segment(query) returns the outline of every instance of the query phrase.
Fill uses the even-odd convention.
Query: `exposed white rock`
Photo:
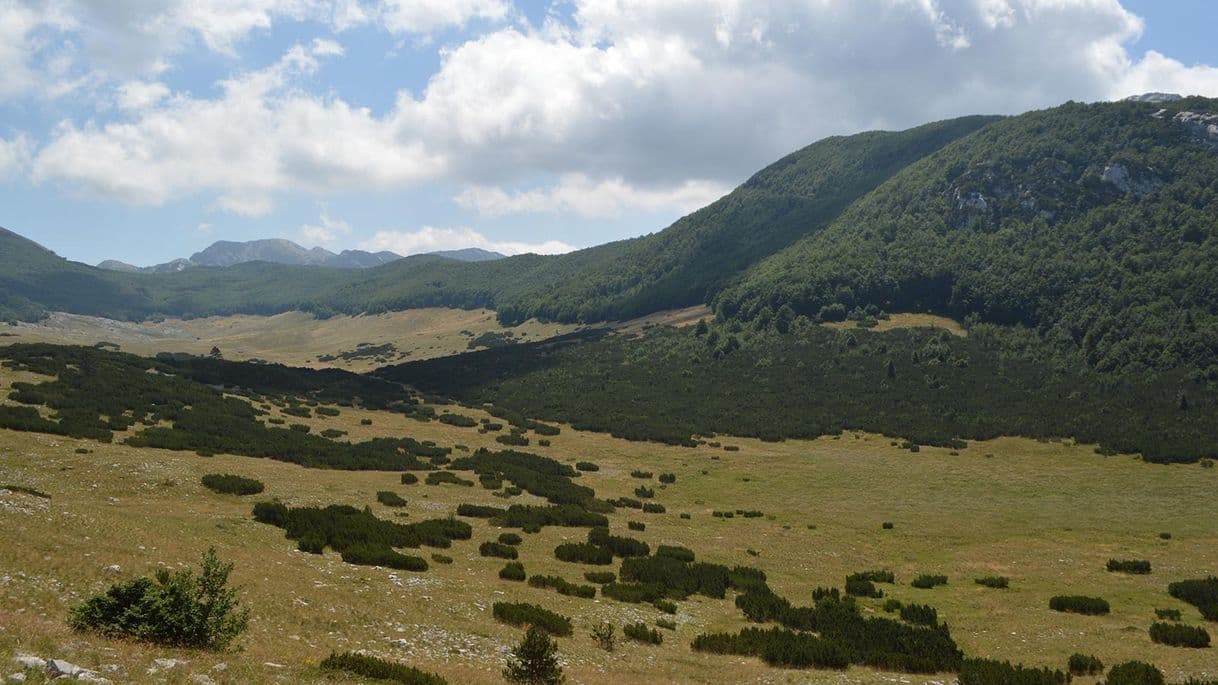
[[[1189,134],[1214,150],[1218,152],[1218,114],[1212,113],[1200,113],[1188,111],[1182,111],[1173,116],[1172,121],[1185,127]]]
[[[1183,99],[1182,95],[1171,93],[1153,92],[1144,93],[1144,94],[1129,96],[1124,101],[1151,103],[1175,102]]]
[[[6,682],[13,683],[22,683],[26,682],[27,678],[25,674],[20,672],[10,674],[6,679]]]
[[[13,663],[27,669],[43,669],[46,664],[45,660],[39,657],[30,655],[18,655],[13,658]]]
[[[1134,175],[1126,165],[1119,163],[1107,165],[1101,176],[1101,180],[1114,186],[1123,193],[1139,198],[1148,194],[1162,187],[1165,183],[1151,173]]]

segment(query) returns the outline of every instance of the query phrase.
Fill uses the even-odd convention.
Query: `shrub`
[[[1095,675],[1103,672],[1104,667],[1100,659],[1094,656],[1077,653],[1069,657],[1068,662],[1068,671],[1073,675]]]
[[[607,548],[617,557],[640,557],[650,555],[650,549],[648,544],[633,538],[610,535],[607,528],[595,527],[589,531],[587,540],[589,544]]]
[[[1177,621],[1182,620],[1182,612],[1178,609],[1155,609],[1156,618],[1164,620]]]
[[[616,574],[612,572],[600,572],[590,571],[584,573],[584,578],[589,582],[602,585],[616,582]]]
[[[644,479],[650,479],[653,477],[653,473],[649,471],[633,470],[630,475],[635,478]]]
[[[937,625],[938,621],[937,613],[936,609],[927,605],[910,604],[908,605],[902,605],[899,610],[900,617],[908,623],[932,626]]]
[[[509,545],[513,546],[520,545],[523,541],[520,535],[513,533],[501,533],[498,538],[498,542],[504,545]]]
[[[407,501],[395,493],[390,491],[378,491],[376,495],[377,502],[389,507],[404,507],[408,505]]]
[[[645,531],[647,525],[643,522],[635,521],[628,521],[628,529],[635,531]]]
[[[307,425],[303,424],[290,424],[289,427],[290,430],[301,433],[308,433],[311,431],[311,427]]]
[[[340,410],[336,408],[321,406],[317,406],[314,411],[317,415],[322,416],[335,417],[340,415]]]
[[[1005,589],[1009,587],[1009,580],[1007,577],[997,576],[989,576],[975,579],[975,583],[989,588],[1000,589]]]
[[[563,595],[590,599],[595,597],[597,591],[593,586],[573,584],[558,576],[535,575],[528,578],[528,583],[531,587],[542,588],[553,588]]]
[[[561,615],[534,604],[519,603],[495,602],[493,606],[493,615],[495,619],[507,624],[519,626],[526,625],[535,626],[546,632],[559,637],[571,636],[572,632],[572,625],[570,619]]]
[[[655,490],[644,486],[639,486],[634,491],[635,496],[641,499],[649,499],[655,497]]]
[[[368,418],[365,418],[360,420],[360,425],[364,426],[368,426],[372,425],[372,419]]]
[[[1102,598],[1083,596],[1055,596],[1050,599],[1050,608],[1056,611],[1089,615],[1104,615],[1110,613],[1110,604]]]
[[[623,634],[629,639],[647,644],[660,645],[663,640],[662,635],[656,630],[646,625],[645,623],[640,622],[638,623],[625,625],[623,629]]]
[[[1163,532],[1159,533],[1159,538],[1163,540],[1168,540],[1172,539],[1172,534],[1169,532]]]
[[[642,510],[645,513],[654,513],[661,514],[666,512],[666,508],[662,504],[651,502],[643,503]]]
[[[561,561],[595,565],[608,565],[613,563],[613,552],[607,548],[585,543],[564,543],[557,546],[554,551],[555,557]]]
[[[442,423],[458,427],[473,427],[479,424],[474,418],[459,414],[446,413],[439,416],[438,420]]]
[[[1143,575],[1151,573],[1151,565],[1149,561],[1143,560],[1122,560],[1110,559],[1107,563],[1107,570],[1110,572],[1118,572],[1122,573]]]
[[[402,473],[400,478],[401,484],[408,485],[417,484],[419,481],[418,477],[412,473]]]
[[[343,436],[347,435],[348,432],[332,428],[329,428],[324,430],[320,433],[322,437],[329,439],[336,439]]]
[[[1203,579],[1196,579],[1170,583],[1168,589],[1170,595],[1175,598],[1197,607],[1205,619],[1211,621],[1218,621],[1218,577],[1210,577]]]
[[[746,628],[737,634],[723,633],[702,634],[696,637],[692,644],[693,650],[721,654],[732,654],[761,657],[768,665],[793,668],[834,668],[843,669],[849,666],[851,662],[846,650],[831,642],[805,633],[796,632],[783,628],[764,630],[756,628]]]
[[[226,586],[233,566],[219,561],[212,547],[203,555],[198,576],[189,570],[171,571],[159,568],[154,579],[142,577],[111,586],[105,593],[93,596],[70,610],[69,622],[75,630],[92,630],[111,637],[130,638],[172,646],[217,649],[224,649],[246,629],[249,619],[249,610],[240,609],[236,590]]]
[[[960,685],[1064,685],[1069,682],[1069,676],[1061,671],[1044,668],[1031,668],[1020,665],[1012,665],[1008,662],[1001,662],[983,659],[965,659],[961,665],[958,678]]]
[[[256,503],[253,509],[253,516],[257,521],[279,527],[283,527],[286,522],[288,514],[288,507],[277,501],[270,501]]]
[[[688,513],[684,513],[684,512],[679,514],[679,518],[684,519],[682,520],[687,520],[691,519],[691,515]]]
[[[1176,623],[1156,622],[1150,628],[1149,633],[1153,642],[1172,646],[1196,648],[1204,648],[1210,646],[1210,636],[1203,628]]]
[[[364,678],[387,681],[404,685],[447,685],[447,681],[440,676],[398,663],[365,654],[347,652],[343,653],[332,653],[318,664],[324,670],[350,673]]]
[[[264,489],[264,484],[257,480],[230,474],[207,474],[202,477],[201,482],[204,486],[218,493],[241,495],[249,495],[261,493]]]
[[[543,627],[535,625],[529,628],[521,644],[514,650],[502,675],[509,683],[519,683],[523,685],[559,685],[564,679],[557,657],[557,643],[545,634]]]
[[[594,626],[590,632],[590,635],[600,648],[610,652],[614,650],[616,643],[615,626],[611,623],[606,621]]]
[[[656,625],[661,628],[672,631],[675,631],[677,627],[677,623],[673,620],[661,618],[656,619]]]
[[[664,545],[659,545],[656,550],[655,554],[659,557],[666,557],[676,559],[683,562],[689,563],[695,561],[695,555],[693,551],[682,546]]]
[[[848,581],[852,579],[858,579],[870,581],[874,583],[879,582],[891,584],[895,582],[895,576],[891,571],[883,570],[874,570],[855,573],[847,577]]]
[[[1162,672],[1152,665],[1143,662],[1129,661],[1112,667],[1109,671],[1106,681],[1106,685],[1164,685],[1165,681]]]
[[[450,484],[471,487],[475,484],[473,481],[462,479],[455,474],[449,471],[436,471],[428,474],[425,479],[425,483],[428,485]]]
[[[659,482],[666,484],[673,484],[676,482],[676,478],[675,474],[669,473],[662,473],[659,477]]]
[[[479,482],[484,489],[493,490],[498,490],[503,487],[503,480],[496,475],[487,473],[479,474]]]
[[[845,586],[845,590],[848,595],[859,597],[879,598],[883,597],[883,592],[876,588],[874,584],[870,581],[863,579],[847,579]]]
[[[498,578],[513,581],[524,581],[526,578],[526,573],[521,562],[509,562],[499,571]]]
[[[890,530],[894,528],[894,524],[891,522],[883,522],[882,525],[882,529],[886,530]]]
[[[594,463],[586,461],[577,462],[575,466],[577,470],[585,472],[594,472],[599,471],[599,466]]]
[[[422,572],[428,569],[427,561],[420,557],[404,555],[390,548],[367,543],[356,543],[345,547],[341,552],[341,557],[344,562],[356,565],[377,566],[417,572]]]
[[[480,555],[484,557],[494,557],[513,560],[518,558],[518,552],[516,548],[512,546],[503,544],[496,542],[488,541],[482,543],[479,548]]]
[[[922,589],[931,589],[938,586],[947,584],[948,580],[945,575],[936,575],[924,574],[915,578],[911,583],[911,587]]]
[[[501,508],[491,506],[463,503],[458,506],[456,512],[458,516],[489,519],[506,514],[506,510]]]
[[[448,565],[453,563],[453,558],[449,556],[437,553],[432,553],[431,558],[433,562],[441,564]]]
[[[529,439],[525,436],[513,433],[509,433],[496,436],[496,441],[502,444],[512,446],[528,446],[530,443]]]
[[[623,508],[642,509],[643,505],[641,501],[631,498],[625,497],[621,497],[612,502],[615,506]]]
[[[675,602],[663,599],[658,599],[653,602],[653,605],[662,612],[668,614],[675,614],[678,608]]]
[[[549,439],[539,439],[537,444],[541,447],[550,447],[552,443]]]

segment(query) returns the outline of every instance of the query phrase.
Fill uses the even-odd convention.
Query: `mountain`
[[[169,262],[148,267],[138,267],[116,260],[106,260],[96,265],[101,269],[131,273],[173,273],[194,267],[227,267],[250,262],[264,262],[276,264],[353,269],[371,268],[402,259],[400,255],[389,251],[369,252],[361,250],[345,250],[337,254],[320,247],[309,249],[285,239],[264,239],[242,242],[218,241],[187,259],[176,259]],[[466,248],[457,250],[432,252],[428,255],[461,261],[476,262],[488,261],[504,258],[502,254],[478,248]]]

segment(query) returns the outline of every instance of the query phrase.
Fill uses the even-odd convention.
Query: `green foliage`
[[[616,582],[617,577],[616,574],[612,572],[605,572],[589,571],[584,573],[584,578],[589,582],[602,585]]]
[[[506,667],[503,672],[503,676],[508,682],[526,685],[559,685],[565,680],[557,658],[557,643],[546,635],[543,626],[532,625],[528,630],[521,644],[514,649]]]
[[[614,556],[623,557],[644,557],[651,553],[648,543],[632,538],[620,536],[612,536],[606,527],[595,527],[589,531],[587,540],[589,544],[608,549]]]
[[[433,562],[445,565],[449,565],[453,563],[453,558],[449,556],[437,553],[433,553],[429,556]]]
[[[631,472],[631,477],[641,479],[650,479],[653,477],[653,473],[649,471],[638,470],[636,469]]]
[[[347,652],[343,653],[332,653],[320,662],[319,666],[324,670],[344,672],[364,678],[387,681],[404,685],[446,685],[447,681],[440,676],[398,663],[361,653]]]
[[[478,421],[471,417],[458,414],[446,413],[438,416],[438,420],[443,423],[459,427],[474,427],[478,425]]]
[[[615,649],[616,643],[615,627],[612,623],[605,621],[593,627],[590,632],[590,636],[597,644],[602,649],[611,652]]]
[[[471,470],[480,475],[492,475],[509,481],[533,495],[544,498],[552,504],[570,504],[588,507],[595,496],[594,489],[577,485],[571,480],[579,475],[576,470],[567,465],[550,458],[530,453],[511,450],[497,451],[479,449],[469,456],[456,459],[451,464],[453,469]]]
[[[628,521],[628,529],[634,531],[645,531],[647,525],[643,522],[637,521]]]
[[[1207,648],[1210,644],[1210,637],[1207,631],[1200,627],[1186,625],[1179,623],[1155,622],[1150,628],[1149,633],[1153,642],[1172,646],[1198,648]]]
[[[571,596],[588,599],[595,598],[597,588],[587,585],[574,584],[558,576],[534,575],[528,578],[528,583],[531,587],[542,588],[553,588],[563,595]]]
[[[1056,611],[1089,615],[1104,615],[1110,613],[1110,606],[1108,602],[1101,598],[1073,595],[1075,596],[1055,596],[1051,598],[1049,604],[1050,608]]]
[[[655,553],[657,557],[668,557],[687,563],[695,561],[695,553],[691,550],[682,546],[670,545],[659,545]]]
[[[1151,565],[1149,561],[1143,560],[1122,560],[1110,559],[1107,563],[1106,567],[1109,572],[1115,572],[1140,575],[1151,574]]]
[[[580,471],[587,472],[594,472],[599,471],[599,466],[592,462],[585,461],[581,461],[576,463],[576,469]]]
[[[895,583],[895,576],[890,570],[873,570],[869,571],[854,573],[847,577],[847,581],[854,580],[864,580],[876,583]]]
[[[570,636],[572,632],[572,625],[570,619],[534,604],[524,603],[495,602],[493,606],[493,615],[495,619],[510,625],[521,626],[528,625],[537,627],[553,635],[560,637]]]
[[[523,541],[520,535],[513,533],[503,533],[498,536],[498,541],[500,544],[513,546],[520,545]]]
[[[499,572],[498,577],[501,579],[515,581],[524,581],[526,577],[525,569],[520,562],[508,562]]]
[[[1045,668],[1033,668],[985,659],[967,659],[962,662],[959,673],[959,685],[1065,685],[1070,682],[1070,676],[1062,671]]]
[[[1188,580],[1170,583],[1168,588],[1169,594],[1175,598],[1197,607],[1205,619],[1211,621],[1218,621],[1218,577],[1211,577],[1203,579]]]
[[[528,446],[531,440],[523,435],[514,433],[505,434],[496,436],[495,441],[510,446]]]
[[[633,624],[626,624],[623,628],[623,633],[626,638],[640,643],[657,645],[662,644],[663,640],[662,635],[658,631],[644,623],[641,622]]]
[[[479,505],[467,503],[463,503],[458,505],[456,512],[457,516],[491,519],[506,514],[506,509],[485,505]]]
[[[518,558],[518,551],[515,547],[495,542],[488,541],[482,543],[479,547],[479,552],[482,557],[495,557],[514,560]]]
[[[675,631],[677,627],[676,621],[670,619],[658,618],[656,621],[656,625],[661,628],[672,631]]]
[[[927,605],[911,604],[903,604],[899,610],[899,614],[902,620],[914,624],[933,626],[938,624],[938,617],[936,609]]]
[[[862,578],[848,578],[844,586],[847,595],[856,597],[881,598],[884,596],[884,592],[876,588],[873,582]]]
[[[768,629],[746,628],[736,634],[726,633],[710,633],[697,636],[691,646],[696,651],[758,657],[771,666],[790,668],[805,668],[846,669],[851,663],[851,659],[842,648],[832,643],[814,636],[781,628]]]
[[[228,474],[205,474],[201,480],[202,485],[218,493],[242,495],[249,495],[261,493],[265,487],[263,483],[257,480],[236,475]]]
[[[1105,684],[1110,685],[1165,685],[1165,680],[1162,672],[1153,665],[1137,661],[1130,661],[1112,667],[1109,671]]]
[[[404,507],[408,505],[408,501],[391,491],[378,491],[376,495],[377,502],[389,507]]]
[[[433,485],[449,484],[468,487],[472,487],[475,483],[469,480],[463,479],[450,471],[436,471],[427,474],[424,481],[427,485]]]
[[[111,637],[129,638],[177,647],[223,649],[239,636],[248,625],[249,611],[240,608],[236,590],[226,585],[233,566],[219,561],[213,547],[204,554],[198,576],[189,570],[158,569],[155,579],[142,577],[114,585],[103,594],[96,595],[71,609],[69,622],[74,629],[96,631]]]
[[[1102,661],[1098,658],[1094,656],[1075,653],[1068,658],[1068,670],[1070,674],[1078,676],[1085,675],[1096,675],[1103,672],[1104,668]]]
[[[940,575],[922,574],[917,577],[910,583],[912,587],[922,589],[931,589],[938,586],[947,584],[948,580],[946,576]]]
[[[975,579],[975,583],[982,586],[995,589],[1007,589],[1009,586],[1009,578],[1002,576],[989,576]]]
[[[595,545],[584,543],[562,543],[555,548],[554,553],[556,558],[562,561],[574,563],[597,565],[610,565],[613,561],[613,554],[610,549]]]
[[[1161,609],[1157,608],[1155,611],[1156,618],[1164,620],[1177,621],[1182,620],[1182,612],[1178,609]]]
[[[653,502],[647,502],[642,504],[642,511],[645,513],[652,513],[661,514],[666,512],[666,508],[661,504]]]

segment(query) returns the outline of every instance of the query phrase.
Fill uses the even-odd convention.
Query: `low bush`
[[[257,494],[263,492],[265,488],[264,484],[258,480],[230,474],[207,474],[202,477],[201,481],[202,485],[215,492],[224,494],[247,495]]]
[[[520,535],[513,533],[503,533],[498,536],[498,542],[504,545],[516,546],[521,544],[523,540]]]
[[[469,480],[462,479],[455,474],[449,471],[436,471],[428,474],[425,479],[426,485],[433,485],[450,484],[468,487],[474,486],[474,482]]]
[[[600,470],[600,467],[594,463],[586,461],[578,461],[575,466],[576,469],[583,472],[595,472]]]
[[[512,546],[503,544],[496,542],[488,541],[482,543],[479,547],[479,552],[482,557],[493,557],[513,560],[518,558],[518,552],[516,548]]]
[[[364,543],[357,543],[346,547],[341,552],[341,557],[344,562],[356,565],[377,566],[409,571],[420,572],[428,570],[428,565],[425,559],[414,556],[404,555],[388,547]]]
[[[1070,681],[1070,677],[1061,671],[1045,668],[1034,668],[986,659],[965,659],[961,665],[958,678],[959,685],[1064,685]]]
[[[335,417],[340,416],[340,410],[336,408],[321,406],[319,406],[314,409],[315,413],[320,416]]]
[[[389,507],[404,507],[408,505],[407,501],[395,493],[390,491],[378,491],[376,495],[377,502]]]
[[[696,651],[759,657],[770,666],[793,668],[828,668],[843,669],[851,665],[850,657],[846,650],[831,642],[808,634],[783,628],[769,629],[747,628],[737,633],[713,633],[696,636],[691,647]]]
[[[635,521],[628,521],[628,529],[635,531],[645,531],[647,525],[643,522]]]
[[[1205,619],[1211,621],[1218,621],[1218,577],[1212,577],[1170,583],[1168,589],[1170,595],[1175,598],[1197,607]]]
[[[1100,597],[1077,596],[1057,596],[1050,598],[1049,607],[1055,611],[1088,615],[1104,615],[1110,613],[1110,606],[1108,602]]]
[[[446,413],[437,417],[439,422],[458,427],[474,427],[478,425],[478,421],[471,417],[459,414]]]
[[[669,473],[662,473],[659,477],[659,482],[666,484],[673,484],[676,482],[676,478],[675,474]]]
[[[372,419],[366,418],[360,420],[360,425],[364,426],[368,426],[372,425]]]
[[[606,548],[612,552],[614,556],[623,557],[642,557],[650,554],[650,549],[648,543],[629,537],[610,535],[607,528],[601,527],[595,527],[589,531],[587,539],[588,544]]]
[[[612,502],[615,506],[623,508],[642,509],[644,505],[639,500],[626,497],[621,497]]]
[[[1156,622],[1149,628],[1149,633],[1153,642],[1171,646],[1195,648],[1207,648],[1210,644],[1210,637],[1207,631],[1200,627],[1186,625],[1179,623]]]
[[[653,605],[662,612],[668,614],[675,614],[678,608],[676,603],[665,599],[658,599],[653,602]]]
[[[437,553],[433,553],[429,556],[433,562],[445,565],[453,564],[453,558],[449,556]]]
[[[871,581],[858,578],[853,579],[848,579],[845,584],[845,590],[848,595],[857,597],[878,598],[883,597],[884,593],[876,587]]]
[[[931,606],[916,604],[909,604],[900,606],[899,613],[903,621],[914,624],[933,626],[938,624],[937,610]]]
[[[613,552],[607,548],[585,543],[564,543],[557,546],[554,551],[555,557],[561,561],[594,565],[610,565],[613,561]]]
[[[248,627],[249,611],[240,608],[236,590],[226,585],[233,566],[220,561],[212,548],[203,555],[198,577],[189,569],[174,571],[159,568],[154,578],[141,577],[111,586],[106,592],[91,597],[70,610],[69,622],[73,629],[95,631],[109,637],[134,639],[177,647],[224,649]]]
[[[1109,671],[1105,684],[1110,685],[1165,685],[1165,679],[1161,671],[1153,665],[1137,661],[1130,661],[1112,667]]]
[[[541,447],[550,447],[552,443],[549,439],[539,439],[537,444]]]
[[[852,579],[858,579],[870,581],[874,583],[895,583],[895,576],[891,571],[883,570],[874,570],[855,573],[847,577],[848,581]]]
[[[1163,540],[1171,540],[1173,535],[1169,532],[1161,532],[1158,537]]]
[[[616,574],[612,572],[603,572],[589,571],[584,573],[584,578],[589,582],[602,585],[616,582]]]
[[[633,640],[639,642],[656,645],[662,644],[663,640],[662,635],[656,630],[646,625],[645,623],[640,622],[633,624],[628,624],[623,627],[623,633],[627,639]]]
[[[931,589],[938,586],[945,585],[949,582],[946,575],[938,575],[924,574],[915,578],[911,583],[912,587],[920,589]]]
[[[419,481],[418,477],[412,473],[402,473],[400,480],[401,484],[410,485],[417,484]]]
[[[491,506],[463,503],[457,506],[456,515],[465,517],[489,519],[505,515],[506,509]]]
[[[528,578],[528,584],[533,587],[542,588],[553,588],[563,595],[588,599],[595,598],[597,588],[587,585],[574,584],[558,576],[535,575]]]
[[[995,589],[1005,589],[1009,587],[1009,580],[1007,577],[999,576],[989,576],[975,579],[975,583],[982,586]]]
[[[311,427],[307,425],[303,424],[290,424],[289,427],[290,430],[301,433],[308,433],[311,431]]]
[[[502,444],[510,446],[528,446],[530,442],[529,438],[519,434],[510,433],[496,436],[495,440]]]
[[[1149,561],[1143,560],[1122,560],[1110,559],[1107,563],[1106,567],[1109,572],[1117,572],[1121,573],[1143,575],[1151,573],[1151,565]]]
[[[645,513],[650,513],[661,514],[666,512],[666,508],[662,504],[651,502],[643,503],[642,510]]]
[[[1156,618],[1163,620],[1174,621],[1178,621],[1182,620],[1182,612],[1178,609],[1155,609]]]
[[[633,470],[630,475],[634,478],[643,479],[650,479],[653,477],[653,473],[649,471]]]
[[[447,685],[447,681],[441,676],[398,663],[365,654],[346,652],[344,653],[332,653],[318,664],[323,670],[349,673],[363,678],[386,681],[403,685]]]
[[[659,618],[655,622],[658,627],[671,631],[675,631],[677,627],[677,623],[673,620],[669,619]]]
[[[747,519],[752,518],[760,518],[764,516],[764,512],[757,510],[737,510],[736,513]]]
[[[683,562],[690,563],[695,560],[695,553],[691,550],[682,546],[666,545],[659,545],[656,550],[655,554],[659,557],[666,557],[676,559]]]
[[[1089,675],[1096,675],[1103,672],[1104,668],[1101,660],[1094,656],[1076,653],[1068,658],[1068,670],[1070,674],[1078,676]]]
[[[498,576],[501,579],[513,581],[524,581],[526,578],[526,572],[521,562],[509,562],[499,571]]]
[[[493,606],[493,615],[495,619],[507,624],[517,626],[534,626],[554,636],[563,637],[573,635],[571,619],[534,604],[521,603],[495,602]]]
[[[894,524],[891,522],[883,522],[882,525],[882,529],[886,530],[890,530],[894,528]]]
[[[634,491],[635,496],[641,499],[647,499],[654,498],[655,494],[654,489],[643,486],[639,486]]]

